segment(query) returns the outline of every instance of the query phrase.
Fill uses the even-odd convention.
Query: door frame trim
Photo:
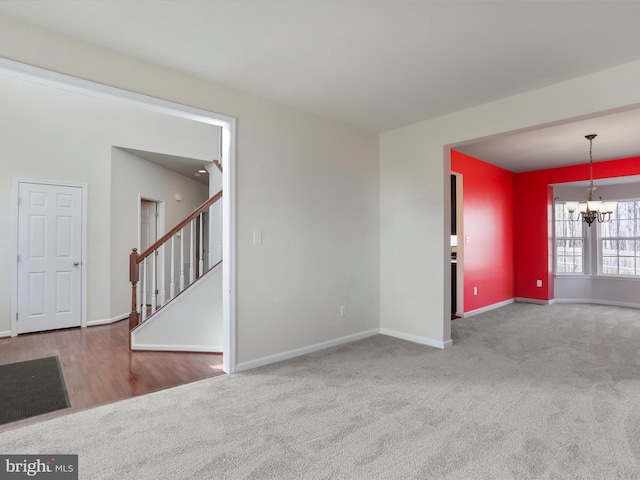
[[[137,244],[138,252],[142,254],[141,245],[141,234],[140,230],[141,220],[141,211],[142,201],[154,202],[157,206],[158,216],[156,222],[157,235],[156,240],[165,234],[165,200],[146,195],[142,192],[138,192],[137,214],[137,223],[138,227],[137,236]]]
[[[10,304],[11,326],[11,336],[15,337],[18,333],[17,315],[18,311],[18,243],[19,187],[21,183],[25,183],[69,187],[81,188],[81,251],[81,327],[87,327],[87,304],[86,300],[87,290],[87,270],[86,266],[87,260],[87,184],[54,180],[36,179],[17,177],[13,177],[12,182],[12,188],[11,209],[12,213],[11,232],[11,250],[12,254],[11,269],[11,300]]]

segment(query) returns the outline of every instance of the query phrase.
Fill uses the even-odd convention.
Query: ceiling
[[[119,147],[122,149],[138,157],[158,165],[174,172],[185,176],[205,185],[209,184],[209,173],[199,173],[198,170],[205,169],[207,164],[213,163],[191,158],[176,156],[127,148]]]
[[[640,59],[640,41],[636,30],[640,19],[640,2],[596,1],[437,1],[363,0],[146,0],[142,1],[4,0],[0,3],[0,13],[120,52],[355,125],[380,132]],[[583,135],[594,132],[600,135],[594,144],[594,157],[611,158],[640,154],[640,147],[621,126],[632,117],[609,118],[598,123],[559,127],[494,139],[466,149],[468,153],[516,172],[584,161],[588,152]]]
[[[456,150],[515,172],[529,171],[585,163],[589,163],[589,142],[584,136],[588,134],[598,134],[593,141],[593,162],[640,156],[640,108],[622,112],[519,133],[513,133],[455,148]]]

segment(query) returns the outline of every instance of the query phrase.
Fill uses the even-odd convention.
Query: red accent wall
[[[519,173],[515,175],[514,203],[519,206],[516,213],[514,223],[515,297],[519,297],[542,300],[549,300],[553,298],[553,234],[552,230],[553,212],[553,192],[551,184],[589,180],[589,164]],[[595,179],[640,175],[640,157],[596,162],[593,169]],[[539,279],[543,280],[543,287],[537,287],[535,283]],[[586,187],[584,201],[587,195]]]
[[[514,217],[513,206],[515,173],[509,171],[453,150],[451,150],[451,171],[463,175],[463,227],[464,237],[468,237],[470,241],[464,244],[464,311],[467,312],[514,298]],[[478,287],[478,295],[473,294],[473,287]],[[464,238],[458,237],[459,246],[464,242]]]
[[[553,265],[553,184],[589,180],[589,165],[585,164],[519,173],[513,173],[456,151],[451,150],[451,171],[463,175],[463,212],[464,235],[470,237],[470,243],[464,245],[464,265],[458,265],[464,268],[464,311],[467,312],[517,297],[546,301],[553,299],[554,286]],[[640,175],[640,157],[629,158],[594,163],[594,179]],[[478,286],[478,296],[473,295],[473,286]],[[542,287],[537,287],[537,280],[542,280]],[[519,207],[514,211],[514,204]]]

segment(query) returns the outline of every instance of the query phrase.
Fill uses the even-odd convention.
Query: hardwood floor
[[[0,426],[0,431],[79,410],[223,374],[221,354],[169,352],[130,352],[128,345],[128,319],[113,324],[84,328],[76,328],[21,335],[17,337],[0,339],[0,365],[51,356],[59,356],[70,401],[72,408]]]

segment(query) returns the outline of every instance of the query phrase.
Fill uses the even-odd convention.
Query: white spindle
[[[143,322],[147,317],[147,303],[146,305],[147,299],[147,259],[145,258],[142,263],[143,278],[142,287],[142,293],[141,316]]]
[[[179,267],[180,271],[179,282],[179,291],[181,292],[184,288],[184,283],[185,285],[184,278],[184,227],[180,231],[180,263]]]
[[[204,213],[201,213],[200,216],[199,240],[199,276],[203,275],[204,269],[204,246],[203,242],[204,218]]]
[[[151,298],[151,314],[155,313],[157,306],[157,297],[156,293],[157,289],[157,277],[156,279],[157,271],[157,255],[158,253],[156,249],[151,255],[151,270],[152,268],[151,276],[151,292],[150,290]]]
[[[219,220],[218,239],[218,261],[222,260],[222,240],[223,222],[222,199],[220,199],[215,203],[217,203],[219,212],[218,215]]]
[[[173,299],[175,295],[175,259],[174,261],[175,253],[175,248],[174,241],[175,235],[171,237],[171,250],[170,273],[170,299]]]
[[[207,265],[210,269],[214,264],[214,260],[213,255],[214,249],[213,247],[214,237],[212,228],[214,224],[213,219],[214,219],[213,212],[213,205],[210,205],[208,211],[209,211],[208,234],[208,263]]]
[[[159,278],[160,282],[160,306],[164,306],[166,302],[166,289],[165,285],[166,281],[165,255],[165,243],[160,248],[160,273],[161,273]]]
[[[194,256],[195,252],[195,237],[194,232],[195,218],[190,222],[189,257],[189,284],[194,283],[194,272],[195,260]]]

